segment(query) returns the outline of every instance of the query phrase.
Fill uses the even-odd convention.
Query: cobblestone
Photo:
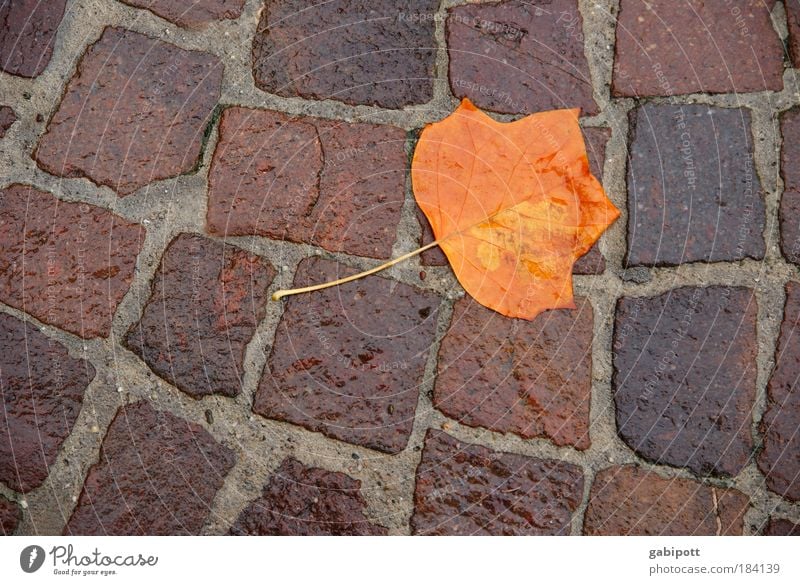
[[[332,99],[351,104],[365,104],[391,108],[424,103],[432,99],[435,51],[433,14],[437,8],[437,0],[408,0],[399,6],[392,0],[335,0],[311,6],[303,0],[268,0],[253,43],[253,73],[256,85],[264,91],[287,97],[297,96],[318,100]]]
[[[417,469],[413,516],[411,522],[414,533],[432,535],[530,535],[569,534],[571,517],[580,502],[583,489],[583,477],[578,467],[561,462],[544,460],[493,451],[481,446],[462,443],[443,432],[428,430],[421,462]]]
[[[165,411],[157,411],[147,402],[142,401],[122,407],[114,418],[103,441],[99,461],[90,469],[78,502],[64,532],[73,535],[174,535],[197,534],[209,512],[213,498],[234,463],[234,452],[217,442],[200,426],[177,417]]]
[[[631,133],[630,158],[627,177],[629,218],[627,261],[629,265],[663,266],[692,262],[732,261],[747,258],[762,259],[765,252],[763,237],[765,211],[759,176],[755,173],[749,111],[742,109],[715,108],[702,105],[659,105],[647,104],[632,111],[630,115]]]
[[[258,324],[265,317],[267,297],[266,290],[275,275],[275,270],[269,263],[238,248],[213,241],[196,235],[182,234],[171,242],[165,253],[153,284],[153,291],[139,322],[133,325],[125,338],[125,345],[138,355],[160,376],[195,398],[211,394],[236,396],[240,391],[245,349],[252,337]]]
[[[230,108],[223,115],[220,126],[220,138],[210,171],[208,222],[210,232],[219,236],[256,235],[318,245],[331,251],[380,258],[390,257],[403,203],[407,161],[404,131],[390,126],[338,123],[307,117],[293,118],[277,112]]]
[[[0,31],[0,70],[23,77],[34,78],[41,74],[48,65],[52,55],[57,29],[63,17],[66,0],[51,0],[44,2],[37,0],[16,0],[12,2],[4,2],[0,7],[0,22],[4,23]]]
[[[763,448],[758,457],[758,465],[766,477],[768,488],[792,501],[800,500],[800,422],[800,390],[797,386],[797,380],[800,373],[800,339],[797,334],[800,323],[800,283],[790,281],[786,288],[786,302],[781,330],[775,357],[775,368],[770,379],[767,390],[767,407],[761,422],[761,433],[763,437]]]
[[[340,440],[389,453],[397,453],[405,448],[411,432],[428,351],[433,340],[440,299],[433,294],[377,276],[370,276],[359,281],[288,299],[252,410],[263,416],[291,422]],[[346,276],[355,272],[332,261],[315,258],[301,261],[293,286],[301,287]]]
[[[14,307],[26,311],[41,321],[86,338],[109,336],[113,315],[130,285],[145,233],[143,228],[102,208],[87,204],[61,201],[54,196],[29,186],[16,184],[0,191],[0,300]]]
[[[711,535],[742,535],[744,515],[749,505],[747,497],[738,491],[711,487],[690,480],[679,478],[666,479],[655,473],[632,466],[611,467],[598,473],[592,486],[584,524],[584,533],[588,535],[690,535],[694,536]]]
[[[751,424],[756,382],[756,304],[752,289],[714,286],[703,288],[680,288],[653,298],[622,298],[617,305],[614,339],[614,370],[613,381],[617,428],[622,439],[633,449],[648,460],[664,464],[687,467],[696,473],[735,476],[747,463],[752,452]]]
[[[360,535],[386,535],[386,528],[370,523],[363,514],[366,503],[360,492],[361,482],[342,473],[307,467],[295,459],[286,459],[270,478],[260,498],[248,505],[231,529],[231,533],[237,535],[313,535],[317,536]]]
[[[206,126],[210,120],[219,95],[223,68],[218,58],[209,54],[183,50],[171,44],[120,28],[107,28],[99,40],[89,47],[81,59],[77,74],[69,83],[63,98],[37,148],[36,161],[45,170],[60,177],[87,177],[97,184],[111,187],[121,196],[129,195],[150,182],[191,172],[197,163]]]
[[[0,439],[0,480],[12,489],[22,492],[26,492],[38,487],[45,481],[63,443],[71,431],[80,411],[86,388],[96,374],[91,363],[70,357],[65,347],[47,337],[31,325],[6,314],[0,314],[0,346],[4,348],[0,356],[0,381],[2,385],[2,403],[3,409]]]
[[[774,0],[745,0],[733,3],[723,2],[652,0],[646,3],[636,0],[621,0],[616,33],[615,58],[612,92],[617,96],[667,96],[699,92],[718,93],[740,93],[782,89],[783,51],[781,42],[772,25],[767,5],[774,6]]]
[[[456,303],[450,327],[441,344],[438,359],[438,373],[433,398],[436,407],[450,417],[468,425],[485,427],[493,431],[514,433],[525,438],[547,437],[557,445],[570,445],[582,450],[589,447],[589,414],[591,387],[591,346],[593,315],[591,306],[584,299],[576,299],[577,310],[562,310],[543,313],[532,322],[507,319],[469,299],[462,299]]]

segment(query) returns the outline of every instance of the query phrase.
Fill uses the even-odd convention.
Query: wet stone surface
[[[245,349],[266,312],[267,290],[275,275],[275,270],[268,262],[239,248],[196,235],[182,234],[170,242],[155,276],[152,294],[145,307],[140,321],[131,327],[125,339],[125,345],[144,360],[153,371],[191,396],[198,398],[212,393],[235,397],[240,391]]]
[[[56,33],[64,14],[66,0],[13,0],[0,3],[0,21],[3,25],[0,29],[0,70],[11,74],[29,78],[36,77],[44,71],[52,56]]]
[[[18,505],[2,496],[0,496],[0,535],[5,536],[10,536],[14,534],[22,517],[21,511]]]
[[[411,432],[425,365],[434,336],[440,298],[431,293],[375,275],[346,284],[305,295],[289,297],[276,333],[275,341],[256,395],[253,411],[263,416],[296,424],[339,440],[389,453],[397,453],[405,448]],[[301,287],[336,279],[358,272],[329,260],[310,258],[300,262],[293,287]]]
[[[618,433],[625,442],[642,457],[657,463],[688,468],[698,474],[736,476],[747,463],[752,451],[751,424],[756,382],[756,300],[752,290],[740,287],[711,286],[704,288],[682,287],[652,298],[621,298],[617,305],[614,333],[613,387]]]
[[[800,501],[800,407],[800,387],[797,382],[800,375],[800,283],[791,282],[786,285],[786,302],[775,359],[775,366],[768,384],[766,410],[762,418],[759,430],[763,437],[763,448],[757,459],[759,468],[765,476],[768,489],[792,501]]]
[[[147,402],[142,401],[122,407],[115,416],[103,441],[98,462],[90,468],[76,507],[64,531],[68,535],[185,535],[198,533],[210,511],[213,499],[235,461],[233,451],[216,442],[201,426],[164,411],[157,411]]]
[[[763,258],[765,249],[763,238],[765,211],[760,181],[753,162],[750,114],[746,109],[732,109],[695,105],[647,104],[630,112],[631,138],[627,178],[629,215],[627,265],[661,266],[703,261],[712,262]]]
[[[582,450],[589,447],[589,412],[591,392],[591,347],[593,316],[591,305],[584,299],[576,299],[577,310],[561,310],[542,313],[533,321],[506,318],[466,298],[456,302],[450,327],[440,345],[438,364],[439,369],[433,397],[434,405],[448,416],[464,424],[484,427],[497,432],[510,432],[526,438],[546,437],[559,446],[570,445]]]
[[[435,58],[434,15],[438,8],[437,0],[407,0],[400,4],[392,0],[333,0],[312,5],[305,0],[266,0],[253,45],[253,73],[256,86],[264,91],[286,97],[301,97],[317,100],[331,99],[351,104],[375,105],[386,108],[400,108],[407,105],[427,103],[433,96],[433,82]]]
[[[782,519],[770,518],[769,523],[764,527],[763,535],[768,536],[800,536],[800,525],[792,523],[790,520]]]
[[[449,77],[451,90],[456,97],[467,97],[481,108],[503,113],[526,114],[552,109],[580,107],[584,115],[595,115],[599,110],[593,98],[592,85],[583,45],[583,23],[577,0],[553,0],[544,4],[516,1],[458,6],[449,10],[446,33],[449,56]]]
[[[532,458],[510,453],[497,452],[481,446],[461,442],[441,431],[429,430],[426,436],[422,459],[417,469],[413,516],[411,520],[412,529],[415,534],[438,535],[542,535],[569,534],[571,517],[580,502],[583,492],[583,476],[579,467],[562,462]]]
[[[11,107],[7,106],[0,106],[0,138],[4,138],[7,131],[14,123],[17,119],[14,111]]]
[[[145,229],[94,205],[61,201],[54,196],[25,185],[12,185],[0,191],[0,301],[27,312],[43,322],[60,328],[85,338],[106,337],[110,332],[112,316],[130,286],[139,252],[145,236]]]
[[[711,487],[691,480],[680,478],[667,479],[655,473],[633,466],[607,468],[597,474],[591,488],[584,523],[584,534],[589,535],[680,535],[684,536],[719,535],[741,535],[743,530],[743,517],[749,506],[749,498],[737,490]]]
[[[361,482],[341,473],[304,465],[293,458],[287,458],[270,477],[260,498],[250,503],[242,512],[230,530],[233,535],[312,535],[316,536],[363,535],[386,535],[387,529],[370,522],[364,515],[366,503],[360,492]]]
[[[770,20],[770,11],[776,0],[744,0],[737,2],[711,2],[700,0],[677,2],[673,0],[621,0],[617,26],[612,92],[613,96],[667,96],[700,92],[717,93],[738,93],[771,90],[780,91],[783,87],[783,46]]]
[[[307,117],[292,117],[276,112],[233,107],[225,110],[220,123],[220,139],[215,151],[209,178],[209,207],[207,217],[209,233],[222,236],[255,235],[321,246],[329,250],[377,258],[390,257],[403,204],[408,161],[405,149],[405,132],[397,127],[359,123],[352,124]]]
[[[95,369],[88,361],[72,358],[61,344],[47,337],[36,328],[8,314],[0,313],[0,385],[2,389],[2,408],[0,418],[0,481],[13,490],[26,492],[38,487],[45,481],[63,443],[70,433],[81,409],[86,388],[95,376]]]
[[[786,0],[784,4],[786,11],[789,35],[788,44],[789,51],[794,67],[800,67],[800,5],[790,0]]]
[[[200,154],[204,133],[220,94],[223,66],[216,56],[196,51],[188,51],[138,33],[119,28],[106,28],[99,40],[88,48],[81,59],[77,74],[69,83],[61,103],[49,123],[35,153],[36,161],[43,170],[60,177],[87,177],[97,184],[111,187],[121,196],[129,195],[150,182],[190,172],[195,168]]]
[[[226,19],[236,19],[241,15],[245,0],[121,0],[126,4],[140,8],[144,8],[167,20],[184,27],[197,28],[214,21]]]
[[[795,108],[782,114],[780,120],[780,126],[782,138],[781,163],[781,177],[784,183],[784,190],[780,200],[779,214],[781,235],[781,249],[787,260],[796,264],[800,264],[800,170],[796,162],[800,157],[800,108]]]

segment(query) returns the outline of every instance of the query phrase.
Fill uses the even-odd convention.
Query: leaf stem
[[[363,278],[383,270],[417,255],[440,244],[438,240],[389,261],[376,267],[357,274],[329,282],[295,289],[280,290],[275,292],[272,296],[272,300],[276,301],[286,296],[315,291],[339,285]]]

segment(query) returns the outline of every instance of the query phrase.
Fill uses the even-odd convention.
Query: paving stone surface
[[[800,525],[792,523],[790,520],[771,518],[768,523],[763,532],[764,535],[769,536],[800,536]]]
[[[576,299],[577,311],[561,310],[542,313],[532,322],[505,318],[465,297],[456,303],[450,327],[440,345],[438,360],[438,371],[433,398],[434,405],[448,416],[464,424],[483,427],[498,432],[516,434],[525,438],[544,437],[561,446],[568,445],[583,450],[589,447],[589,412],[591,396],[591,345],[593,325],[593,310],[585,299]]]
[[[47,66],[52,56],[57,31],[64,14],[66,0],[49,0],[45,2],[38,0],[14,0],[0,4],[0,22],[4,23],[0,30],[0,70],[26,78],[34,78],[41,74]]]
[[[760,432],[763,437],[763,447],[757,459],[759,467],[766,477],[768,488],[792,501],[800,501],[800,415],[800,387],[797,380],[800,375],[800,283],[791,282],[786,285],[786,301],[775,358],[775,367],[767,387],[767,407],[760,425]]]
[[[439,300],[434,294],[377,276],[371,276],[345,285],[288,298],[252,409],[262,416],[294,423],[343,441],[389,453],[398,453],[405,448],[411,432],[424,370],[436,328]],[[301,261],[294,282],[296,288],[353,274],[353,270],[329,260],[314,258]]]
[[[125,3],[135,7],[147,9],[164,19],[184,27],[193,28],[200,28],[211,22],[226,19],[236,19],[241,15],[245,0],[121,0]]]
[[[124,344],[140,357],[160,376],[195,398],[211,394],[234,396],[240,393],[245,349],[266,312],[267,290],[275,275],[275,270],[268,262],[239,248],[196,235],[181,234],[170,243],[156,273],[151,296],[144,309],[141,321],[131,326]]]
[[[388,532],[386,528],[370,522],[364,515],[366,503],[360,492],[361,482],[343,473],[307,466],[292,458],[287,458],[269,479],[260,498],[252,502],[241,513],[231,529],[231,533],[237,535],[287,535],[341,536],[384,535]]]
[[[0,496],[0,535],[7,536],[13,535],[17,528],[22,515],[18,505],[2,496]]]
[[[711,286],[703,288],[684,287],[650,298],[622,298],[617,305],[614,332],[613,388],[619,436],[635,451],[648,460],[658,463],[688,468],[698,474],[736,476],[748,462],[752,451],[751,425],[756,389],[756,300],[750,288]]]
[[[788,260],[796,264],[800,264],[800,171],[795,163],[800,155],[800,108],[795,108],[782,114],[780,120],[780,127],[782,139],[781,162],[781,177],[784,183],[784,190],[780,200],[780,208],[779,212],[782,252]]]
[[[145,234],[144,228],[99,207],[83,203],[61,201],[52,195],[26,185],[14,184],[0,191],[0,301],[27,312],[43,322],[60,328],[85,338],[104,337],[109,335],[114,312],[129,288]]]
[[[591,488],[584,523],[584,535],[650,535],[657,536],[680,535],[684,536],[721,535],[742,535],[744,515],[750,503],[747,497],[737,490],[711,487],[691,480],[680,478],[665,478],[653,472],[630,465],[605,469],[597,474]]]
[[[220,94],[223,65],[217,57],[207,53],[183,50],[174,45],[128,30],[112,27],[106,29],[98,41],[90,46],[81,58],[77,73],[70,81],[62,100],[50,121],[35,153],[37,163],[47,172],[62,177],[87,177],[97,184],[111,187],[121,196],[129,195],[148,183],[191,172],[197,164],[206,129]]]
[[[98,461],[90,469],[75,509],[64,530],[66,535],[186,535],[198,533],[210,511],[214,497],[235,462],[233,451],[219,443],[199,425],[180,418],[168,412],[157,410],[145,400],[122,407],[117,413],[104,438]]]
[[[417,469],[414,499],[414,512],[410,523],[415,534],[438,535],[540,535],[569,534],[571,517],[581,500],[583,491],[583,476],[580,468],[567,463],[493,451],[485,447],[460,442],[444,432],[429,430],[426,436],[422,459]]]
[[[784,4],[786,12],[788,29],[789,34],[788,45],[790,55],[794,67],[800,66],[800,6],[795,0],[785,0]]]
[[[769,90],[780,91],[783,87],[783,49],[781,41],[770,20],[770,12],[775,0],[743,0],[735,2],[711,2],[700,0],[652,0],[645,2],[638,0],[621,0],[616,31],[615,57],[612,92],[616,96],[668,96],[700,92],[713,93],[742,93]]]
[[[467,97],[481,108],[503,113],[527,114],[550,109],[580,107],[584,115],[594,115],[599,111],[593,97],[592,82],[583,46],[583,23],[577,0],[554,0],[550,2],[532,3],[517,0],[494,3],[473,4],[451,8],[447,20],[447,43],[449,55],[449,79],[452,92],[456,97]]]
[[[27,492],[40,486],[45,481],[63,443],[71,431],[81,409],[86,388],[95,376],[95,369],[89,362],[71,357],[65,347],[40,332],[37,328],[10,315],[0,313],[0,382],[2,389],[2,410],[0,420],[0,481],[13,490]]]
[[[0,535],[111,534],[791,534],[800,518],[796,322],[800,317],[800,173],[800,94],[795,90],[800,54],[799,0],[450,0],[78,0],[0,2],[0,381],[6,395],[0,421]],[[508,319],[472,303],[437,248],[358,282],[272,302],[267,296],[276,289],[315,284],[370,268],[433,238],[412,197],[409,163],[423,127],[450,114],[464,96],[505,122],[548,108],[579,108],[590,166],[623,216],[573,268],[578,309],[545,312],[532,321]]]
[[[336,122],[307,117],[294,118],[277,112],[233,107],[225,110],[220,123],[220,139],[214,155],[209,180],[208,229],[213,234],[222,236],[255,235],[317,245],[332,251],[378,258],[390,257],[403,204],[408,161],[405,149],[405,132],[393,126]]]
[[[708,262],[733,261],[748,258],[762,259],[765,252],[763,237],[765,211],[760,181],[754,165],[750,115],[747,110],[691,105],[648,104],[632,110],[629,116],[631,131],[630,154],[627,177],[629,218],[627,265],[661,266],[704,261]]]
[[[0,106],[0,138],[4,138],[6,133],[16,120],[16,115],[14,111],[11,107],[7,106]]]
[[[351,104],[376,105],[387,109],[428,102],[433,96],[433,82],[435,58],[434,17],[439,3],[435,0],[408,0],[400,4],[390,0],[335,0],[315,4],[302,0],[267,0],[253,43],[253,74],[256,86],[267,92],[288,97],[301,97],[317,100],[335,100]]]

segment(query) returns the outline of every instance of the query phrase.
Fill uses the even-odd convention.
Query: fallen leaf
[[[480,303],[506,316],[532,320],[545,309],[573,308],[572,267],[619,215],[597,179],[591,175],[577,109],[557,110],[534,114],[510,123],[496,122],[465,98],[455,112],[443,120],[427,126],[420,136],[411,167],[414,196],[432,226],[436,241],[374,268],[331,282],[273,293],[272,300],[342,284],[373,274],[438,245],[442,248],[463,288]]]
[[[573,308],[572,269],[575,260],[587,252],[604,231],[619,215],[597,179],[591,174],[576,109],[541,112],[507,124],[496,121],[465,99],[452,115],[423,129],[413,157],[412,181],[415,198],[431,224],[435,237],[464,289],[480,303],[506,316],[532,319],[545,309]]]

